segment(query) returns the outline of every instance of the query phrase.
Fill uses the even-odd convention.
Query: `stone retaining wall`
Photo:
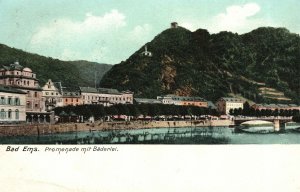
[[[228,120],[214,120],[210,121],[144,121],[122,122],[106,122],[84,123],[58,124],[53,125],[49,124],[29,125],[10,125],[0,126],[0,136],[22,136],[37,135],[41,135],[55,133],[59,133],[81,131],[88,131],[105,130],[128,129],[144,129],[149,128],[172,127],[189,127],[193,126],[197,127],[218,126],[228,126],[233,125],[233,122]]]

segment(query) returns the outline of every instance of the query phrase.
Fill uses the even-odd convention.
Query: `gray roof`
[[[141,98],[134,98],[135,102],[139,103],[152,104],[160,104],[163,103],[159,100],[155,99]]]
[[[289,104],[290,107],[299,107],[295,104]]]
[[[80,96],[80,92],[79,88],[75,87],[62,87],[63,93],[62,95],[65,96],[74,97],[78,97]]]
[[[88,87],[79,87],[79,88],[81,92],[90,93],[99,93],[99,92],[96,88]]]
[[[295,107],[299,107],[297,105],[293,104],[267,104],[263,103],[265,104],[255,104],[256,106],[270,108],[284,108]]]
[[[99,93],[110,94],[122,94],[116,89],[102,88],[98,88]]]
[[[0,85],[0,92],[10,93],[23,94],[28,94],[25,92],[21,91],[21,90],[6,86]]]
[[[232,97],[224,97],[220,98],[227,102],[245,102],[241,99]]]
[[[172,100],[185,101],[207,101],[203,98],[199,97],[193,97],[183,96],[179,96],[171,94],[167,94],[169,95],[161,96],[159,97],[171,97]]]
[[[62,90],[63,88],[61,82],[53,82],[53,84],[56,88],[56,90],[57,88],[59,92],[62,96]]]
[[[213,102],[211,101],[207,101],[208,105],[208,108],[214,109],[218,109],[217,108]]]
[[[290,107],[286,104],[278,104],[277,106],[281,107],[282,108],[286,108]]]
[[[11,64],[8,66],[4,66],[3,65],[2,70],[10,71],[15,70],[21,70],[19,71],[23,70],[24,67],[19,64],[19,62],[14,62],[16,63]]]

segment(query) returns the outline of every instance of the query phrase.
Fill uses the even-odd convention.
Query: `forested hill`
[[[61,81],[64,86],[89,86],[94,87],[95,83],[95,71],[98,83],[98,84],[104,74],[110,69],[112,65],[102,64],[97,63],[93,62],[83,61],[63,61],[26,52],[18,49],[12,48],[2,44],[0,44],[0,68],[4,65],[8,65],[18,60],[22,66],[31,68],[37,75],[41,86],[43,86],[48,79],[52,79],[54,81]]]
[[[125,61],[113,66],[111,70],[102,78],[100,85],[104,87],[113,87],[122,90],[128,89],[134,91],[137,96],[154,98],[158,95],[171,93],[179,95],[192,96],[198,96],[215,101],[218,97],[236,94],[240,94],[247,98],[260,102],[264,102],[268,99],[262,97],[260,90],[266,88],[278,91],[271,94],[284,93],[284,97],[292,98],[292,102],[300,102],[300,38],[298,34],[290,33],[286,28],[281,28],[263,27],[241,35],[229,32],[221,32],[217,34],[210,34],[206,29],[199,29],[193,32],[181,27],[168,29],[159,34],[150,42],[146,44],[148,49],[152,53],[152,57],[143,55],[144,47],[142,47]]]

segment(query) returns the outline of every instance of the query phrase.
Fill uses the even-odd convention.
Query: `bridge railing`
[[[284,117],[278,116],[276,117],[273,116],[269,117],[234,117],[233,120],[276,120],[274,119],[283,120],[290,120],[293,118],[291,117]]]

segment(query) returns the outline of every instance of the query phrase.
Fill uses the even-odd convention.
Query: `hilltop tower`
[[[178,23],[176,22],[172,22],[171,24],[171,28],[178,28]]]

